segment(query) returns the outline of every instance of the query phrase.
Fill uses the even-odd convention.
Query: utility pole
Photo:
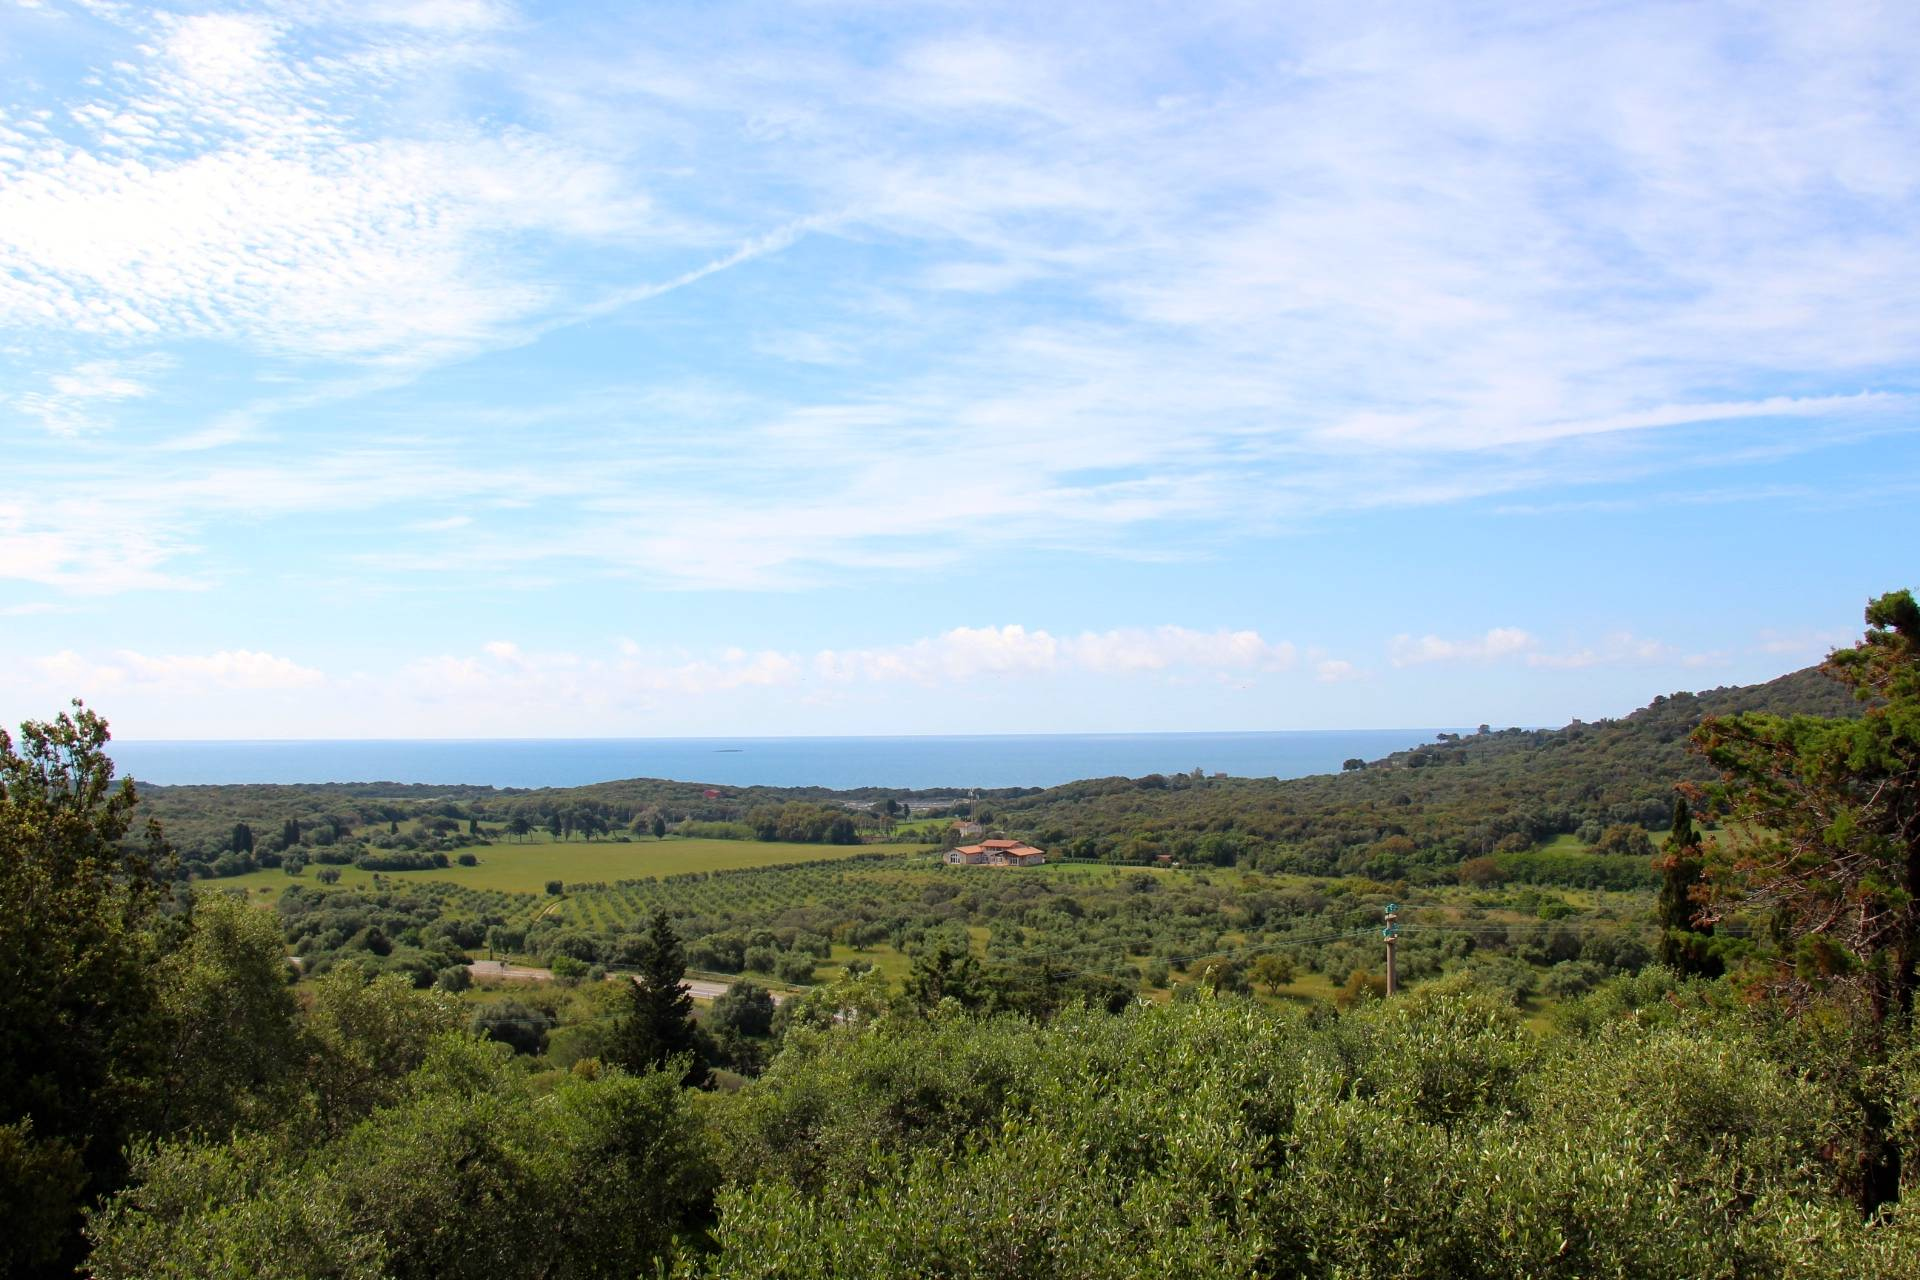
[[[1396,955],[1398,907],[1396,903],[1388,903],[1385,909],[1385,925],[1382,931],[1386,955],[1385,968],[1387,997],[1392,997],[1397,991]]]

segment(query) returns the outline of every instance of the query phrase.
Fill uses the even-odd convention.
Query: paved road
[[[470,963],[467,967],[473,977],[513,981],[551,981],[554,975],[549,969],[530,966],[515,965],[495,960],[481,960]],[[695,997],[711,1000],[723,995],[732,984],[708,979],[688,978],[684,983]],[[784,1000],[787,993],[775,991],[771,995],[776,1005]],[[617,980],[621,974],[607,974],[607,981]]]
[[[494,959],[470,962],[467,967],[471,975],[476,978],[485,977],[508,980],[546,981],[554,977],[549,969],[514,965]]]

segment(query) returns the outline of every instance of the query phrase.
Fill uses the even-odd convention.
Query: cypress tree
[[[633,1073],[654,1070],[681,1056],[688,1062],[682,1083],[704,1087],[710,1078],[693,1019],[693,998],[683,981],[685,970],[685,950],[665,911],[656,911],[638,948],[638,963],[628,996],[626,1010],[614,1030],[611,1059]]]
[[[1670,832],[1665,848],[1653,864],[1663,874],[1654,915],[1660,928],[1659,960],[1683,976],[1717,976],[1722,970],[1721,960],[1707,949],[1713,925],[1695,923],[1695,888],[1703,882],[1704,864],[1700,837],[1692,821],[1691,812],[1684,798],[1676,795]]]

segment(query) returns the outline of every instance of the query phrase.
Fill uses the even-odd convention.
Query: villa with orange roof
[[[948,851],[943,857],[951,865],[1032,866],[1042,864],[1046,861],[1044,851],[1019,841],[1007,839],[991,839],[972,845],[961,846]]]

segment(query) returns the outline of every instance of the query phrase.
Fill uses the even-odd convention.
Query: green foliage
[[[1907,1276],[1920,1240],[1920,1218],[1884,1192],[1920,1143],[1920,1054],[1904,1016],[1848,1021],[1828,1002],[1797,1018],[1648,963],[1647,896],[1608,890],[1650,884],[1648,785],[1703,709],[1818,698],[1792,680],[1776,689],[1668,699],[1620,723],[1444,740],[1337,777],[1281,785],[1183,775],[991,794],[976,814],[1095,857],[1242,864],[1241,871],[1153,872],[1068,866],[1011,874],[866,856],[809,865],[560,885],[545,898],[446,882],[286,888],[276,914],[201,895],[171,911],[126,836],[134,799],[111,789],[102,727],[81,717],[42,730],[0,775],[0,886],[34,908],[48,885],[65,942],[0,922],[0,957],[48,957],[82,1001],[114,1000],[77,1046],[102,1110],[82,1117],[44,1064],[8,1057],[8,1080],[67,1104],[0,1112],[1,1251],[13,1272],[59,1266],[74,1203],[95,1195],[93,1274],[131,1276],[995,1276]],[[893,797],[759,789],[711,798],[675,783],[638,783],[530,794],[260,790],[258,809],[220,812],[205,790],[171,796],[229,859],[446,861],[457,845],[544,827],[576,848],[663,848],[630,840],[659,821],[827,823],[818,839],[850,839],[886,820]],[[1786,732],[1794,767],[1759,776],[1725,845],[1736,859],[1791,849],[1804,886],[1826,877],[1830,900],[1889,913],[1920,900],[1894,876],[1920,611],[1892,596],[1870,609],[1866,656],[1833,661],[1870,696],[1865,720]],[[1776,963],[1834,993],[1898,992],[1899,952],[1794,936],[1790,896],[1742,900],[1780,925]],[[597,979],[604,964],[632,965],[638,979],[466,993],[465,950],[485,943]],[[840,960],[846,977],[784,1001],[743,983],[694,1024],[682,937],[703,964],[804,978]],[[1262,873],[1260,866],[1360,871],[1447,886],[1413,891],[1399,953],[1408,993],[1380,999],[1378,912],[1409,885]],[[1689,902],[1698,839],[1682,810],[1666,847],[1664,913]],[[45,1052],[72,1029],[36,1027],[36,991],[0,993],[7,1042]],[[713,1055],[756,1081],[723,1076],[733,1094],[693,1094]],[[1286,985],[1339,993],[1339,1009],[1274,999]],[[1837,796],[1823,827],[1798,826],[1801,800]],[[1595,888],[1548,894],[1523,882],[1552,873]],[[1163,1006],[1135,1000],[1142,973],[1175,995]],[[292,997],[283,943],[313,975]],[[237,824],[282,833],[242,852]],[[1756,721],[1746,746],[1790,721]]]
[[[1721,957],[1712,950],[1713,924],[1697,918],[1707,905],[1708,887],[1705,876],[1705,854],[1685,798],[1676,796],[1672,823],[1666,844],[1655,866],[1662,876],[1654,919],[1660,931],[1658,950],[1660,961],[1680,974],[1716,976],[1724,969]]]
[[[284,889],[276,906],[286,944],[301,957],[305,973],[320,975],[341,963],[354,963],[369,971],[399,973],[416,986],[428,986],[446,968],[468,962],[467,949],[481,946],[488,926],[503,924],[509,914],[524,911],[528,900],[430,884],[333,891],[297,885]]]
[[[710,1185],[693,1118],[673,1079],[661,1076],[564,1080],[545,1096],[480,1043],[457,1037],[438,1041],[421,1067],[403,1081],[402,1096],[333,1142],[312,1149],[255,1139],[221,1147],[166,1144],[140,1155],[138,1186],[107,1205],[92,1221],[94,1274],[101,1277],[306,1276],[396,1277],[400,1280],[507,1280],[512,1277],[591,1277],[650,1273],[701,1214]]]
[[[932,1010],[947,1000],[964,1009],[978,1009],[991,1002],[992,994],[982,967],[963,934],[957,937],[944,935],[931,942],[915,956],[905,984],[905,999],[922,1010]]]
[[[1498,870],[1491,879],[1508,883],[1525,883],[1622,890],[1652,887],[1657,881],[1657,874],[1643,856],[1623,856],[1556,850],[1537,850],[1524,852],[1498,854],[1486,860]]]
[[[656,912],[636,957],[636,969],[627,994],[627,1006],[610,1040],[609,1057],[614,1062],[633,1072],[652,1071],[678,1060],[687,1084],[705,1082],[708,1074],[694,1024],[692,996],[684,984],[685,964],[684,949],[665,912]]]
[[[1504,842],[1517,870],[1600,872],[1604,866],[1528,863],[1525,850],[1593,823],[1598,836],[1617,826],[1619,879],[1576,881],[1618,887],[1653,883],[1636,830],[1665,823],[1676,781],[1709,779],[1710,771],[1686,753],[1687,734],[1706,716],[1758,708],[1846,716],[1852,709],[1845,694],[1815,672],[1800,672],[1762,686],[1666,696],[1622,719],[1548,730],[1520,730],[1447,738],[1343,773],[1288,780],[1190,778],[1097,779],[996,796],[997,821],[1056,854],[1116,861],[1148,861],[1160,853],[1189,863],[1233,863],[1314,874],[1354,873],[1432,883],[1452,879],[1461,861],[1493,853]]]
[[[732,984],[727,991],[713,1002],[707,1021],[708,1026],[716,1035],[729,1034],[763,1038],[771,1033],[775,1005],[771,996],[766,990],[751,982],[743,982]]]
[[[34,1275],[43,1267],[52,1271],[72,1229],[75,1212],[90,1179],[82,1158],[72,1142],[60,1137],[36,1138],[31,1115],[0,1127],[0,1207],[5,1207],[7,1230],[0,1246],[0,1270],[9,1275]]]
[[[1871,706],[1854,720],[1756,714],[1710,719],[1695,736],[1701,752],[1726,775],[1726,784],[1715,793],[1743,826],[1743,837],[1712,872],[1720,909],[1767,913],[1788,940],[1818,940],[1819,946],[1781,949],[1777,985],[1802,993],[1829,989],[1850,993],[1873,1022],[1910,1018],[1920,978],[1920,744],[1920,611],[1909,592],[1883,595],[1867,608],[1868,631],[1860,646],[1834,653],[1825,668]]]
[[[761,1085],[717,1102],[713,1130],[727,1177],[711,1256],[682,1273],[709,1277],[1281,1275],[1316,1277],[1899,1276],[1920,1228],[1910,1213],[1865,1225],[1834,1197],[1825,1153],[1845,1102],[1768,1053],[1766,1043],[1726,1015],[1607,1020],[1591,1033],[1536,1039],[1499,1000],[1437,989],[1337,1018],[1271,1015],[1240,1001],[1208,999],[1106,1015],[1069,1014],[1049,1025],[957,1017],[818,1032],[777,1060]]]
[[[155,1129],[163,1134],[189,1130],[211,1134],[270,1120],[284,1101],[304,1056],[295,1025],[296,1004],[288,983],[292,974],[274,917],[222,894],[194,898],[186,941],[160,961],[157,974],[165,1036]]]
[[[1740,837],[1711,869],[1717,914],[1744,914],[1765,920],[1769,936],[1767,987],[1803,1007],[1815,1002],[1839,1005],[1861,1025],[1860,1068],[1854,1077],[1865,1137],[1857,1195],[1869,1212],[1900,1195],[1903,1158],[1894,1134],[1892,1108],[1874,1078],[1912,1027],[1916,991],[1920,989],[1920,608],[1907,590],[1876,598],[1866,609],[1867,632],[1859,646],[1834,652],[1824,668],[1868,707],[1855,719],[1746,715],[1709,719],[1694,736],[1698,748],[1726,777],[1716,794],[1738,824]]]
[[[470,1026],[472,1031],[490,1040],[508,1046],[515,1054],[536,1055],[546,1051],[549,1033],[555,1022],[546,1012],[515,1000],[501,1000],[487,1002],[475,1011]]]
[[[842,809],[803,802],[790,802],[779,806],[762,806],[749,812],[745,820],[757,839],[768,841],[811,843],[852,844],[858,842],[858,832],[853,815]]]
[[[1276,953],[1268,952],[1254,958],[1249,967],[1249,978],[1253,982],[1266,987],[1272,993],[1294,981],[1295,967],[1291,957]]]
[[[21,1227],[1,1233],[0,1260],[24,1274],[71,1251],[74,1171],[83,1167],[88,1191],[115,1186],[123,1164],[122,1146],[150,1112],[158,1075],[164,1022],[154,964],[164,950],[157,932],[161,895],[152,874],[165,855],[157,830],[137,846],[125,844],[137,799],[131,782],[114,786],[106,722],[76,702],[74,714],[21,725],[19,747],[0,729],[0,975],[0,1129],[8,1135],[0,1150],[0,1219]]]
[[[460,1006],[441,992],[417,990],[399,975],[376,975],[356,963],[338,967],[310,984],[309,1003],[303,1029],[309,1045],[310,1061],[303,1080],[313,1092],[317,1124],[328,1132],[338,1132],[378,1107],[398,1100],[405,1077],[422,1064],[433,1041],[461,1024]]]

